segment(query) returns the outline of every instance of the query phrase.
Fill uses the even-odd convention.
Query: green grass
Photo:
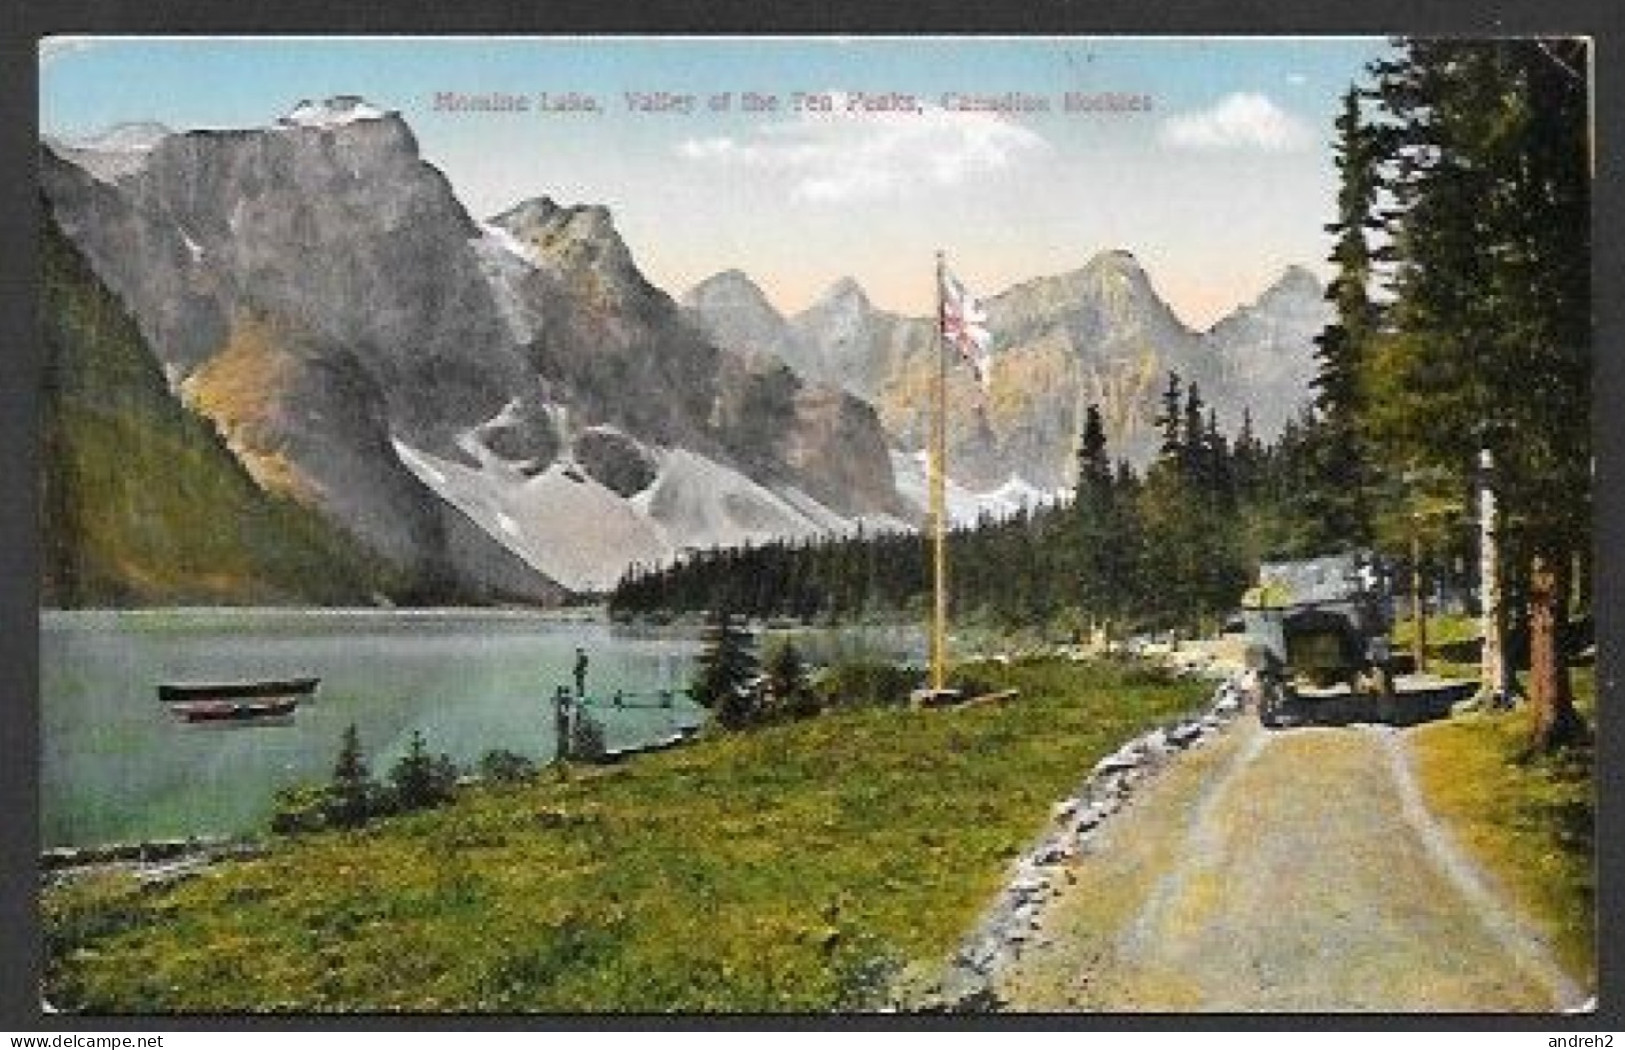
[[[1429,648],[1478,640],[1480,624],[1478,617],[1459,614],[1440,614],[1427,617],[1427,637]],[[1391,636],[1394,644],[1407,652],[1414,635],[1415,620],[1407,616],[1395,620]]]
[[[1509,713],[1460,717],[1416,730],[1413,742],[1420,778],[1431,808],[1448,822],[1473,856],[1496,878],[1518,907],[1550,940],[1560,961],[1576,979],[1595,982],[1594,753],[1589,746],[1537,758],[1525,757],[1531,734],[1530,714],[1525,707]],[[1575,669],[1576,706],[1594,725],[1596,693],[1593,669]]]
[[[799,1011],[870,1007],[891,979],[928,976],[950,953],[997,889],[1008,863],[1046,824],[1050,804],[1081,782],[1092,762],[1144,726],[1196,707],[1206,687],[1123,666],[1084,666],[1051,660],[975,669],[978,676],[1022,689],[1022,699],[1006,705],[942,711],[854,710],[745,734],[708,738],[690,747],[519,787],[471,789],[449,808],[276,844],[268,857],[228,864],[167,890],[141,890],[125,879],[97,879],[46,893],[48,996],[58,1007],[93,1012],[294,1010],[551,1011]]]

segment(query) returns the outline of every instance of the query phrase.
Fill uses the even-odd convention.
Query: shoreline
[[[602,608],[563,609],[475,606],[381,607],[377,606],[176,606],[150,607],[105,607],[41,608],[39,614],[42,622],[52,619],[85,616],[99,616],[138,619],[153,618],[215,617],[224,618],[392,618],[396,619],[457,617],[591,623],[612,623]]]
[[[386,606],[206,605],[119,607],[113,606],[61,607],[41,607],[38,611],[41,622],[57,619],[98,616],[137,619],[150,619],[197,617],[242,618],[422,619],[451,618],[526,620],[639,628],[704,627],[705,614],[685,612],[661,616],[614,617],[602,604],[576,607],[466,606]],[[922,627],[915,618],[888,620],[859,620],[830,623],[813,620],[792,621],[779,617],[763,619],[747,618],[747,623],[755,629],[770,631],[811,630],[893,630]]]

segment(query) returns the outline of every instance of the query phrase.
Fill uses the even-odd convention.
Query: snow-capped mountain
[[[912,510],[896,491],[885,437],[871,407],[847,394],[806,382],[774,359],[750,360],[720,349],[643,277],[602,207],[565,208],[539,197],[481,223],[470,217],[440,172],[422,159],[406,121],[356,97],[302,104],[269,127],[149,135],[142,144],[43,145],[42,184],[55,217],[105,283],[127,304],[178,396],[213,423],[261,485],[324,511],[391,563],[458,593],[537,599],[608,585],[632,561],[654,561],[684,547],[844,528],[863,520],[903,521]]]
[[[631,562],[657,562],[689,548],[918,523],[926,494],[919,452],[927,433],[933,323],[878,309],[854,280],[842,279],[800,314],[783,317],[745,274],[729,270],[689,290],[680,306],[643,276],[606,209],[532,198],[481,221],[469,215],[399,115],[353,95],[300,103],[267,127],[176,132],[157,124],[123,125],[95,138],[42,143],[42,185],[57,223],[133,315],[177,398],[213,423],[231,451],[262,487],[319,510],[432,593],[546,600],[610,585]],[[1266,437],[1308,396],[1310,341],[1328,315],[1316,280],[1296,267],[1252,303],[1203,334],[1182,326],[1131,254],[1113,250],[1072,272],[1025,282],[986,300],[997,353],[991,394],[956,369],[950,430],[951,510],[957,522],[1007,514],[1066,488],[1083,405],[1103,405],[1115,452],[1142,461],[1152,448],[1156,397],[1170,368],[1196,383],[1231,428],[1247,403]]]
[[[1149,275],[1129,252],[1101,252],[1079,270],[1020,283],[985,300],[995,353],[991,392],[980,391],[963,368],[952,372],[949,464],[956,482],[987,492],[1018,476],[1043,491],[1068,484],[1082,412],[1089,402],[1102,406],[1114,452],[1142,464],[1155,452],[1157,403],[1170,369],[1198,385],[1206,402],[1216,408],[1223,426],[1233,431],[1249,407],[1256,431],[1268,439],[1309,399],[1314,364],[1312,340],[1331,316],[1318,281],[1302,267],[1291,267],[1259,297],[1202,334],[1185,327],[1157,292]],[[707,280],[684,298],[692,314],[722,346],[776,355],[793,367],[839,384],[874,404],[895,445],[909,452],[922,448],[929,432],[932,321],[878,310],[851,278],[838,282],[808,309],[788,320],[777,315],[748,277],[735,271]],[[747,327],[729,303],[756,303]]]
[[[1063,501],[1069,496],[1063,491],[1045,491],[1017,476],[1012,476],[1003,483],[991,489],[972,491],[951,478],[947,479],[944,493],[949,525],[956,527],[969,527],[985,520],[1000,521],[1020,512]],[[926,453],[893,451],[893,469],[900,493],[924,514],[929,505],[929,467]]]

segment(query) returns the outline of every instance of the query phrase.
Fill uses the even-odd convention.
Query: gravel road
[[[1019,1010],[1204,1011],[1550,1011],[1579,1005],[1588,995],[1559,969],[1546,945],[1511,911],[1489,877],[1474,864],[1427,809],[1412,775],[1403,731],[1375,725],[1267,731],[1246,717],[1210,745],[1184,754],[1161,771],[1102,830],[1091,849],[1070,861],[1033,934],[996,977],[994,987],[1005,1008]]]

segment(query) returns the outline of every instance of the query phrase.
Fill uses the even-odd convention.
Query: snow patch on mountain
[[[974,526],[985,514],[996,520],[1006,519],[1025,509],[1032,509],[1058,501],[1061,494],[1044,491],[1016,475],[992,490],[972,491],[948,477],[945,494],[950,525],[955,527]],[[928,511],[930,501],[928,459],[926,452],[909,453],[893,450],[891,454],[894,476],[899,494],[919,508],[922,515]]]
[[[203,247],[189,235],[184,226],[177,226],[177,230],[188,251],[191,261],[196,264],[202,261],[205,251]]]
[[[613,588],[625,567],[633,563],[662,564],[687,551],[825,534],[848,535],[861,524],[870,532],[906,528],[903,522],[882,515],[849,521],[792,485],[776,492],[709,458],[681,448],[656,450],[659,472],[654,484],[627,500],[564,457],[532,477],[493,456],[475,440],[459,441],[459,447],[479,458],[479,466],[469,466],[414,447],[396,437],[392,444],[402,463],[427,486],[541,574],[575,592],[602,592]]]
[[[279,119],[279,123],[285,126],[311,128],[334,128],[365,120],[378,120],[389,116],[387,112],[354,95],[339,95],[323,101],[302,100],[286,115]]]
[[[57,144],[72,149],[106,152],[132,152],[143,153],[148,151],[174,132],[163,124],[151,121],[138,121],[118,123],[97,134],[78,138],[51,140]]]
[[[783,494],[771,490],[736,471],[690,450],[675,448],[660,453],[660,471],[655,483],[630,501],[661,527],[675,551],[766,542],[778,538],[797,538],[846,529],[848,522],[804,493],[787,485]]]
[[[670,551],[659,530],[613,491],[559,462],[535,477],[525,478],[487,463],[477,468],[445,459],[406,444],[397,438],[392,442],[401,462],[432,490],[543,575],[578,593],[602,591],[613,587],[622,568],[634,561],[662,560]]]
[[[110,184],[138,172],[144,168],[153,149],[165,138],[173,134],[169,128],[156,122],[144,121],[117,124],[98,134],[70,139],[46,136],[46,143],[61,156],[88,172],[97,181]]]
[[[534,269],[536,265],[532,250],[507,229],[490,223],[480,223],[483,238],[495,246],[518,258],[529,268]]]

